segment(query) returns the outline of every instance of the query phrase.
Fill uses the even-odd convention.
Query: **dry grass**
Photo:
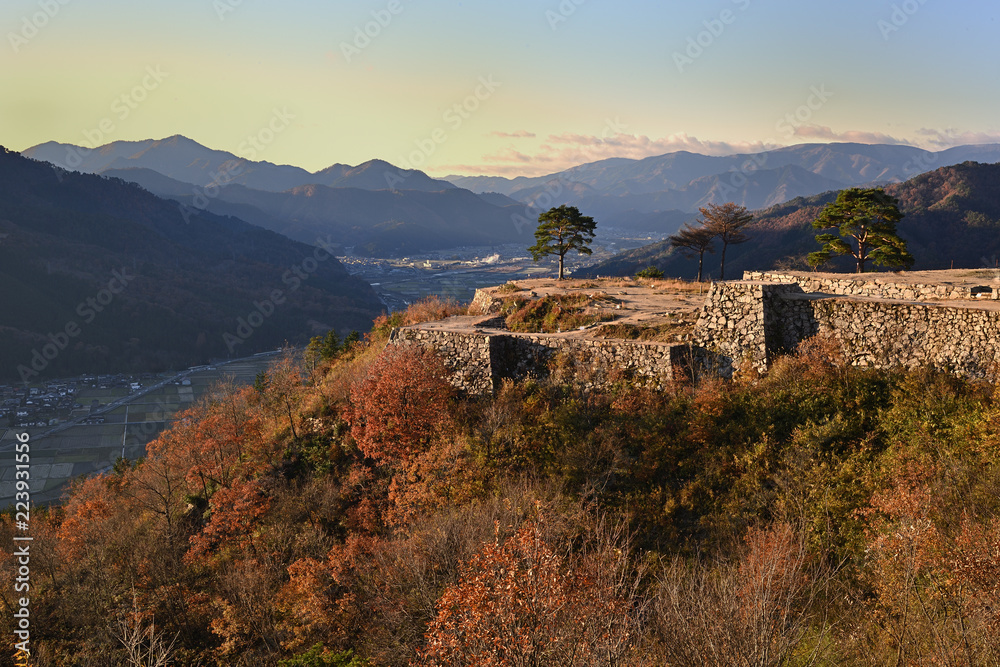
[[[571,330],[614,319],[614,315],[602,307],[616,303],[613,298],[602,292],[595,295],[574,294],[568,295],[552,295],[538,299],[513,298],[506,301],[501,312],[506,316],[506,325],[509,330],[524,333],[552,333]]]

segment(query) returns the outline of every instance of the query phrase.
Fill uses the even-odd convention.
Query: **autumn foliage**
[[[587,369],[581,359],[544,378],[502,383],[494,396],[470,397],[453,393],[440,358],[417,349],[377,343],[375,335],[306,372],[294,357],[283,359],[252,387],[224,386],[175,420],[147,449],[146,458],[76,482],[59,506],[32,511],[32,645],[38,665],[129,665],[151,661],[178,666],[451,665],[987,665],[1000,663],[1000,394],[995,386],[926,369],[890,372],[851,368],[835,340],[819,340],[775,364],[767,375],[746,374],[734,380],[700,377],[658,393],[623,381],[607,392],[585,391],[563,380]],[[6,582],[16,577],[13,516],[0,521],[0,571]],[[13,638],[11,614],[0,614],[0,634]],[[399,320],[440,310],[432,304]],[[9,586],[1,600],[14,607]]]
[[[352,387],[351,433],[364,455],[381,463],[408,460],[426,449],[437,431],[448,419],[448,403],[452,392],[446,379],[447,373],[439,357],[432,352],[412,347],[389,347],[370,367],[366,376]]]
[[[616,597],[614,590],[600,590],[600,583],[581,565],[573,565],[546,544],[537,525],[527,523],[501,544],[498,536],[459,569],[459,582],[445,590],[438,603],[438,615],[428,628],[426,649],[422,650],[417,664],[438,667],[463,667],[477,665],[516,667],[535,665],[614,665],[620,663],[636,638],[630,616],[632,601]]]

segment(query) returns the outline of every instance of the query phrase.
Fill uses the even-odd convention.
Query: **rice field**
[[[63,494],[68,483],[75,478],[109,470],[120,455],[133,461],[145,455],[145,445],[167,428],[178,413],[190,407],[222,381],[240,385],[252,384],[258,373],[265,370],[276,357],[262,356],[239,360],[222,365],[200,369],[176,376],[160,387],[110,409],[110,405],[131,395],[127,387],[90,387],[79,390],[76,401],[85,407],[80,411],[87,414],[102,410],[103,423],[79,424],[42,436],[49,428],[3,429],[0,442],[0,508],[14,503],[15,487],[14,446],[16,433],[28,432],[30,436],[30,487],[33,503],[41,505],[58,500]]]

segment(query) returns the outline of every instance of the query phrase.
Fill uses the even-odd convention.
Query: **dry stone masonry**
[[[497,313],[500,299],[483,291],[477,293],[470,310],[479,314],[466,329],[419,325],[394,331],[390,344],[427,346],[439,353],[452,373],[452,383],[469,394],[492,393],[504,379],[520,379],[562,370],[586,388],[602,388],[624,380],[662,389],[679,375],[688,375],[694,367],[728,376],[738,367],[749,366],[764,373],[777,355],[793,351],[801,341],[820,333],[835,337],[852,365],[880,368],[931,366],[972,377],[1000,380],[1000,278],[987,271],[913,273],[909,274],[864,274],[860,276],[803,273],[747,272],[742,280],[713,284],[701,309],[692,345],[626,340],[611,340],[550,334],[522,334],[506,331]]]
[[[392,345],[418,345],[432,349],[440,355],[452,373],[451,382],[458,390],[471,394],[484,394],[492,392],[506,379],[517,380],[548,375],[553,365],[563,367],[572,374],[585,389],[605,388],[619,381],[625,380],[662,390],[673,380],[675,371],[683,368],[690,346],[654,342],[568,338],[544,334],[516,334],[499,330],[468,333],[456,331],[424,329],[419,326],[396,329],[389,340]]]
[[[958,300],[981,299],[1000,300],[1000,290],[990,283],[997,279],[984,280],[979,276],[969,284],[957,285],[939,282],[904,282],[894,278],[896,274],[865,274],[853,277],[830,277],[799,273],[749,272],[744,273],[743,281],[773,282],[799,285],[804,292],[846,296],[862,296],[898,300]],[[925,272],[930,275],[938,272]]]
[[[822,332],[838,339],[849,362],[854,365],[880,368],[932,366],[972,377],[997,379],[1000,368],[1000,309],[995,286],[980,279],[961,286],[945,282],[894,281],[891,274],[853,278],[815,278],[807,274],[746,273],[743,281],[713,284],[696,330],[696,342],[714,354],[724,372],[744,362],[765,371],[775,355],[795,349],[800,341]]]

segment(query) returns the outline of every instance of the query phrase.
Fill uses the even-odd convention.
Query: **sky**
[[[963,144],[1000,142],[1000,3],[966,0],[320,0],[2,0],[0,14],[0,144],[18,151],[49,140],[91,147],[121,140],[161,139],[180,133],[204,145],[248,158],[318,170],[335,163],[358,164],[376,158],[433,174],[540,175],[608,157],[640,158],[680,150],[719,155],[811,142],[902,143],[935,150]]]

